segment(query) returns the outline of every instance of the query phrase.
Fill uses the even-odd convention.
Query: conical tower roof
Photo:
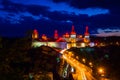
[[[74,27],[74,25],[72,25],[72,29],[71,34],[76,34]]]
[[[85,35],[86,36],[90,35],[89,34],[88,30],[88,26],[86,26]]]

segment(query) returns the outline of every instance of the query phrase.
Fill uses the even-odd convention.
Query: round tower
[[[55,30],[54,35],[54,39],[58,39],[58,32],[59,31]]]
[[[37,30],[35,29],[34,28],[32,35],[32,39],[38,39],[39,38],[39,34]]]
[[[86,43],[90,42],[90,38],[88,30],[88,26],[87,25],[85,30],[84,37],[84,42]]]
[[[76,33],[74,27],[74,25],[72,25],[71,37],[72,38],[76,38]]]

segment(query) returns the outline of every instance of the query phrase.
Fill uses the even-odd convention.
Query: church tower
[[[32,39],[38,39],[39,38],[39,34],[37,30],[35,28],[32,34]]]

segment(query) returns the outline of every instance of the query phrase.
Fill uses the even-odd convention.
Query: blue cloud
[[[111,28],[104,29],[98,28],[97,31],[99,33],[111,33],[116,32],[120,32],[120,29],[109,29]]]
[[[66,20],[67,23],[74,23],[70,20]]]
[[[66,3],[61,2],[63,3],[55,3],[51,1],[53,0],[30,0],[27,2],[24,1],[26,0],[11,0],[12,2],[20,4],[29,5],[37,5],[49,7],[49,11],[54,12],[52,11],[57,11],[64,12],[62,11],[69,13],[67,14],[71,14],[75,13],[77,15],[81,14],[85,14],[89,16],[92,16],[102,14],[108,14],[109,12],[109,10],[108,9],[100,8],[91,8],[79,9],[71,6]]]
[[[85,8],[87,9],[82,9],[80,12],[80,14],[87,14],[89,16],[97,15],[102,14],[108,14],[109,12],[109,10],[108,9],[96,8]]]
[[[111,28],[104,29],[98,28],[97,30],[98,34],[92,34],[90,35],[94,35],[102,37],[115,36],[120,36],[120,29],[109,29]]]
[[[49,18],[42,15],[40,15],[36,16],[31,14],[32,13],[26,12],[22,12],[16,13],[4,11],[0,10],[0,17],[3,22],[7,21],[6,20],[10,22],[12,24],[19,24],[21,20],[22,22],[24,19],[24,17],[30,17],[34,20],[38,20],[42,19],[47,20],[51,20]]]
[[[4,7],[4,6],[0,4],[0,9],[3,9]]]

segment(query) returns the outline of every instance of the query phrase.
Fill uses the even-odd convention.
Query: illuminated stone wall
[[[66,48],[67,44],[66,42],[43,42],[36,41],[32,42],[32,47],[39,47],[43,45],[46,46],[55,47],[63,49]]]

